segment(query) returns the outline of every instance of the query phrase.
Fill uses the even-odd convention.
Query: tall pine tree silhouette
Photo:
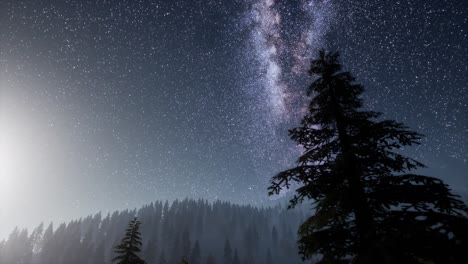
[[[118,254],[112,261],[118,264],[144,264],[145,262],[137,255],[141,250],[142,243],[141,240],[141,234],[139,228],[141,223],[135,218],[129,224],[123,239],[121,240],[120,244],[116,246],[114,252]]]
[[[399,150],[404,147],[418,144],[423,135],[409,130],[402,124],[392,120],[380,120],[381,113],[361,110],[363,102],[359,97],[364,90],[349,72],[343,72],[338,61],[339,54],[320,51],[318,59],[312,61],[309,73],[317,77],[306,93],[313,97],[300,126],[289,131],[291,139],[303,147],[304,153],[298,158],[296,167],[282,172],[273,177],[269,189],[270,195],[277,194],[284,188],[290,188],[292,184],[298,184],[299,188],[290,203],[291,208],[307,199],[311,199],[316,212],[299,227],[299,251],[305,260],[315,255],[321,256],[320,263],[461,263],[462,249],[467,248],[467,208],[448,188],[441,180],[431,177],[408,173],[425,165],[404,155]]]

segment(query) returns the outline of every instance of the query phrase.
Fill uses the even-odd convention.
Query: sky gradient
[[[298,124],[307,101],[305,90],[312,80],[307,74],[309,62],[320,48],[340,51],[345,69],[351,71],[366,88],[364,99],[367,108],[383,112],[385,118],[393,118],[426,135],[421,146],[404,151],[428,165],[425,173],[442,178],[457,192],[468,197],[468,16],[466,1],[400,1],[389,3],[382,1],[285,0],[183,1],[112,1],[108,0],[20,1],[6,0],[0,5],[0,238],[6,236],[14,226],[31,227],[43,221],[62,221],[97,212],[138,206],[152,201],[190,197],[263,205],[271,199],[267,197],[268,180],[276,173],[292,166],[300,151],[287,136],[287,130]]]

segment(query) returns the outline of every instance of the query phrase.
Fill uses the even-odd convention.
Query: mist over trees
[[[303,147],[303,154],[298,158],[296,167],[282,172],[272,178],[270,194],[278,193],[284,188],[289,188],[292,183],[301,184],[290,204],[291,208],[309,198],[317,211],[299,227],[299,248],[304,260],[319,255],[319,263],[415,263],[466,263],[465,251],[468,247],[468,225],[466,205],[439,179],[409,172],[426,166],[403,154],[400,149],[418,144],[422,136],[393,120],[382,120],[381,113],[364,110],[361,95],[365,88],[357,83],[349,72],[342,71],[338,53],[320,52],[318,58],[312,61],[309,73],[316,78],[307,90],[307,95],[312,97],[308,110],[299,127],[290,130],[290,138]]]
[[[364,103],[360,97],[364,90],[349,72],[342,71],[338,53],[328,53],[321,51],[318,58],[312,61],[309,73],[316,77],[306,93],[312,97],[308,110],[299,127],[290,130],[290,138],[304,149],[294,168],[281,172],[272,178],[269,195],[277,194],[286,189],[297,187],[296,194],[290,201],[289,211],[281,206],[260,208],[218,201],[211,203],[204,200],[177,200],[172,203],[158,201],[134,210],[117,211],[104,216],[100,213],[54,226],[41,224],[32,231],[15,228],[6,240],[0,242],[0,264],[23,263],[43,264],[62,263],[79,264],[83,263],[104,264],[115,262],[122,264],[144,263],[153,264],[207,264],[302,263],[306,260],[313,263],[368,264],[372,263],[445,264],[465,264],[468,245],[468,209],[459,196],[453,194],[447,185],[440,179],[413,173],[426,165],[404,155],[402,149],[419,143],[422,135],[393,120],[384,120],[381,113],[364,110]],[[306,200],[311,202],[313,211],[303,209],[300,204]]]
[[[23,263],[45,264],[58,263],[88,263],[99,264],[110,263],[117,254],[113,252],[125,236],[129,223],[136,215],[141,223],[140,227],[142,247],[139,255],[147,264],[181,263],[183,257],[191,264],[202,264],[293,263],[301,263],[296,244],[296,229],[305,219],[303,210],[288,210],[282,206],[262,208],[234,204],[218,201],[211,203],[204,200],[185,199],[181,201],[177,200],[172,203],[158,201],[134,210],[116,211],[106,215],[98,214],[56,225],[52,224],[41,224],[32,231],[16,228],[5,241],[0,242],[0,264]]]

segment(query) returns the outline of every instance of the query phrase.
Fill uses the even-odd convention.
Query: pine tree
[[[53,229],[53,223],[50,223],[44,233],[41,243],[40,258],[42,263],[49,263],[53,262],[53,257],[56,245],[57,245],[54,234]]]
[[[317,77],[308,90],[307,95],[314,96],[300,126],[289,131],[291,139],[303,147],[304,152],[297,161],[297,166],[273,176],[270,188],[270,195],[277,194],[284,188],[288,188],[293,184],[300,184],[290,204],[291,208],[307,199],[312,199],[316,212],[299,227],[299,249],[303,259],[309,259],[314,255],[322,255],[320,263],[420,263],[427,260],[436,263],[460,263],[461,249],[466,246],[467,232],[462,226],[468,226],[466,216],[467,208],[440,179],[408,173],[425,165],[402,154],[399,149],[419,143],[422,135],[409,130],[402,124],[392,120],[380,120],[381,113],[361,110],[363,103],[359,97],[364,90],[363,86],[354,83],[355,79],[349,72],[342,72],[338,60],[339,54],[320,51],[319,58],[313,61],[309,73]]]
[[[113,260],[119,264],[142,264],[146,263],[136,254],[141,251],[140,247],[142,246],[141,238],[141,234],[139,228],[141,224],[136,217],[129,223],[124,237],[121,241],[119,245],[116,246],[114,252],[118,254]]]
[[[35,252],[39,251],[41,241],[43,237],[44,226],[42,222],[41,224],[34,229],[29,239],[30,241],[31,248],[30,249],[30,255],[31,255],[29,259],[33,258],[32,257],[34,251]],[[27,262],[31,262],[31,260],[30,261]]]

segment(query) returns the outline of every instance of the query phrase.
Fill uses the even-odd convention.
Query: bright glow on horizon
[[[1,87],[0,110],[0,225],[2,229],[0,233],[0,240],[10,232],[14,226],[25,227],[28,218],[37,213],[42,200],[49,196],[50,190],[44,189],[53,174],[52,168],[61,163],[62,156],[55,153],[57,148],[52,145],[54,135],[52,130],[48,130],[47,114],[42,111],[37,111],[33,105],[28,105],[25,101],[25,93],[29,91],[21,86],[10,83],[2,83]],[[29,97],[32,102],[39,102],[39,98]],[[37,224],[41,221],[42,216],[36,220]]]
[[[20,163],[18,155],[18,150],[19,146],[15,146],[15,142],[13,142],[12,137],[8,133],[7,129],[2,125],[0,128],[0,202],[0,208],[5,208],[9,204],[11,199],[14,192],[14,173],[15,169]]]
[[[11,114],[5,108],[4,102],[2,100],[2,109],[0,112],[0,219],[7,219],[9,214],[17,205],[14,201],[19,197],[15,197],[15,193],[17,193],[17,185],[18,175],[14,175],[21,163],[21,153],[20,149],[23,148],[17,144],[21,142],[19,142],[17,133],[16,135],[13,127],[10,122],[12,118]],[[0,220],[0,224],[3,224],[4,221]]]
[[[1,104],[0,119],[0,217],[6,217],[7,212],[16,207],[19,200],[26,199],[25,194],[21,189],[21,185],[27,185],[27,179],[22,176],[35,164],[31,159],[31,155],[34,151],[35,146],[30,144],[30,142],[25,135],[33,133],[32,126],[28,125],[29,117],[25,114],[21,114],[16,106],[6,100],[2,100]],[[2,93],[2,96],[8,97],[7,93]]]

